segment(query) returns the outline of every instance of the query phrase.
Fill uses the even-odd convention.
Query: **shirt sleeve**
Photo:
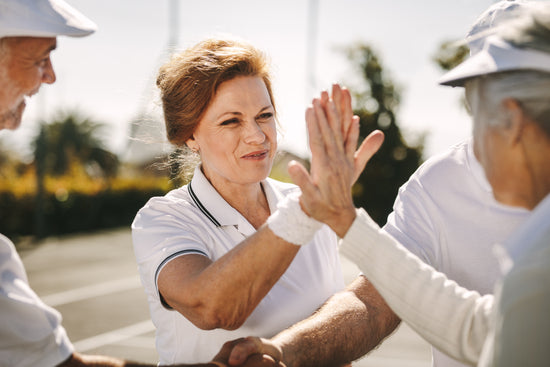
[[[72,354],[74,349],[61,324],[61,316],[57,311],[43,303],[28,284],[22,262],[16,252],[12,243],[0,234],[0,275],[1,279],[0,292],[0,349],[0,358],[2,365],[13,366],[56,366],[68,358]]]
[[[154,198],[139,211],[132,225],[132,239],[141,279],[147,293],[162,301],[158,291],[157,280],[159,273],[166,264],[177,257],[189,254],[198,254],[213,259],[214,257],[208,246],[210,240],[205,231],[201,231],[201,222],[204,218],[192,218],[190,214],[179,212],[164,198]]]
[[[423,186],[421,182],[421,170],[412,176],[407,183],[400,188],[398,195],[394,204],[393,211],[388,217],[384,230],[410,251],[412,252],[426,263],[439,269],[437,252],[438,236],[439,236],[437,223],[433,222],[441,216],[435,211],[437,210],[427,191]]]
[[[356,263],[365,276],[371,281],[382,296],[397,315],[430,343],[454,358],[474,364],[478,361],[483,344],[488,334],[490,325],[490,317],[493,307],[493,295],[481,296],[476,292],[467,290],[426,264],[400,244],[377,225],[364,210],[358,210],[358,215],[345,237],[341,242],[341,253]]]

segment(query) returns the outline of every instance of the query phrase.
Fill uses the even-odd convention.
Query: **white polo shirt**
[[[188,254],[200,254],[215,261],[256,231],[254,227],[222,198],[197,166],[190,184],[174,190],[163,197],[154,197],[139,211],[132,225],[133,244],[142,283],[148,298],[151,316],[156,328],[156,344],[161,364],[190,363],[207,362],[218,352],[224,342],[249,335],[268,337],[309,316],[332,295],[345,288],[337,248],[337,236],[325,225],[318,231],[312,242],[302,247],[287,270],[240,328],[233,331],[219,329],[206,331],[196,327],[181,314],[162,305],[157,286],[157,276],[164,265],[174,258]],[[271,212],[275,211],[278,201],[298,189],[295,185],[279,182],[268,178],[261,183],[267,198]]]
[[[452,147],[444,153],[430,158],[419,168],[401,188],[384,230],[421,259],[465,288],[478,291],[482,295],[492,293],[496,282],[500,277],[500,269],[498,259],[493,252],[493,245],[506,239],[531,214],[528,209],[503,205],[494,199],[491,187],[486,178],[482,167],[475,157],[471,139]],[[433,359],[435,367],[455,367],[464,366],[434,348]]]
[[[0,366],[30,366],[56,366],[68,358],[73,353],[73,346],[69,340],[64,329],[61,324],[61,316],[56,310],[44,304],[30,287],[27,278],[22,262],[12,242],[0,233]]]

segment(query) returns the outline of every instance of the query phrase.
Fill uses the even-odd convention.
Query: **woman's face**
[[[263,80],[259,77],[247,76],[239,76],[220,85],[214,97],[197,127],[192,138],[187,141],[187,145],[192,149],[199,151],[204,174],[217,189],[220,185],[257,183],[266,178],[272,167],[273,159],[277,149],[275,111]]]

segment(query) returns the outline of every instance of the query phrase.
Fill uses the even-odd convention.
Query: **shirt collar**
[[[250,227],[254,230],[250,224],[238,211],[228,204],[207,179],[203,173],[200,165],[195,168],[194,175],[188,186],[188,190],[194,202],[205,215],[217,226],[238,226],[241,231],[246,232],[250,232]],[[283,194],[275,188],[270,179],[261,181],[268,203],[271,212],[275,212],[278,201],[282,198]]]
[[[471,172],[475,179],[483,189],[483,190],[492,194],[492,188],[486,177],[484,170],[482,166],[479,162],[475,156],[473,148],[473,139],[469,137],[467,144],[467,160],[470,167]]]

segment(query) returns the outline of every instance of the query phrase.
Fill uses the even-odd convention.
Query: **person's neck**
[[[267,219],[270,214],[269,206],[266,195],[260,182],[248,184],[237,184],[229,182],[214,182],[210,181],[212,185],[228,204],[230,205],[252,224],[255,229],[259,228]]]
[[[532,143],[527,148],[527,154],[528,165],[531,175],[532,186],[531,209],[535,208],[550,192],[550,165],[547,158],[550,157],[550,137],[541,130],[536,139],[532,139]]]

